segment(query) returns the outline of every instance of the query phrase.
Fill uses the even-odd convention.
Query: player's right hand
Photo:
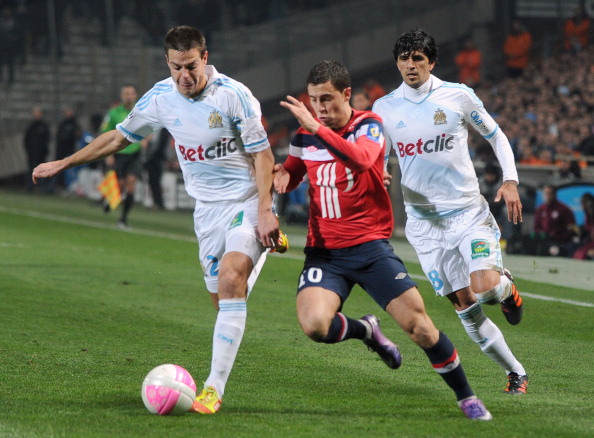
[[[59,173],[62,169],[61,161],[55,161],[51,162],[43,163],[39,165],[33,170],[32,177],[33,182],[37,185],[38,180],[42,178],[49,178],[54,176]]]

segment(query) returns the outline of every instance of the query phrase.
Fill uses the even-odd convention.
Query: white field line
[[[525,292],[523,289],[521,292],[521,296],[539,300],[546,301],[558,302],[577,306],[594,308],[594,303],[590,303],[553,297],[536,294]],[[426,276],[414,274],[410,274],[411,278],[418,280],[427,280]]]
[[[32,211],[9,208],[0,206],[0,212],[55,221],[64,223],[68,223],[102,229],[111,230],[118,230],[117,226],[88,220],[79,219],[75,219],[58,215],[43,213]],[[182,235],[130,228],[121,232],[124,232],[185,242],[196,242],[196,238]],[[554,297],[547,296],[521,291],[522,296],[538,300],[556,302],[577,306],[594,308],[594,303],[583,302]],[[269,256],[289,258],[297,260],[302,260],[304,256],[292,254],[278,254],[274,253]],[[424,275],[410,274],[411,278],[421,281],[426,279]],[[0,248],[4,245],[0,242]]]

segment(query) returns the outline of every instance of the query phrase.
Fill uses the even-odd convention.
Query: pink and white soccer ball
[[[188,411],[192,405],[196,395],[196,385],[192,377],[187,370],[180,366],[173,364],[163,364],[151,370],[144,379],[141,392],[143,401],[146,407],[151,413],[161,415],[179,415]]]

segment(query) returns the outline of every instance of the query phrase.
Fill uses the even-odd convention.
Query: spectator
[[[462,48],[456,56],[455,61],[459,71],[459,82],[473,88],[479,85],[481,76],[482,55],[479,49],[477,48],[472,39],[466,39]]]
[[[594,196],[590,193],[585,193],[581,198],[581,202],[584,213],[584,224],[581,228],[580,232],[581,236],[580,242],[578,247],[573,254],[573,258],[583,260],[590,260],[594,259]]]
[[[492,162],[488,162],[485,166],[483,174],[479,180],[479,188],[481,193],[487,201],[489,205],[489,208],[499,225],[504,223],[506,217],[503,217],[505,203],[499,202],[495,202],[496,195],[498,190],[501,186],[502,182],[501,178],[502,174],[501,168],[496,164]]]
[[[575,15],[567,19],[564,26],[564,49],[569,52],[577,53],[586,48],[588,44],[590,25],[590,21],[585,12],[583,6],[579,6],[576,11]]]
[[[144,167],[148,174],[148,182],[152,196],[153,202],[153,208],[159,210],[164,210],[164,206],[163,195],[161,185],[161,179],[163,171],[163,164],[167,155],[167,149],[171,144],[172,140],[171,136],[165,128],[153,133],[148,143]]]
[[[536,209],[534,220],[534,234],[541,240],[546,242],[544,246],[548,246],[548,254],[552,255],[571,256],[570,250],[572,241],[574,234],[575,218],[573,213],[569,207],[557,199],[555,187],[548,185],[543,188],[544,203]]]
[[[584,127],[581,132],[585,135],[584,136],[578,145],[577,149],[580,154],[584,156],[589,156],[594,158],[594,133],[588,124],[588,128]]]
[[[355,110],[362,111],[367,111],[371,110],[371,102],[368,93],[362,87],[353,91],[352,96],[352,106]]]
[[[514,20],[510,34],[505,39],[503,50],[505,58],[505,64],[507,69],[507,73],[510,78],[516,78],[522,75],[529,62],[529,56],[532,46],[532,36],[519,20]]]
[[[559,168],[559,172],[557,184],[565,184],[575,182],[581,180],[581,169],[579,164],[577,160],[568,158],[564,158],[557,161],[557,165]]]
[[[81,129],[79,125],[73,109],[70,107],[66,107],[63,111],[63,119],[58,125],[56,137],[56,160],[60,160],[69,156],[75,152],[77,143],[81,135]],[[65,172],[61,174],[61,179],[57,182],[67,191],[72,183],[74,182],[75,173],[71,172]]]
[[[382,97],[387,94],[385,89],[375,78],[369,78],[365,83],[364,88],[369,96],[370,102],[371,106],[378,98]]]
[[[35,107],[32,111],[32,120],[26,130],[24,140],[24,146],[27,156],[28,166],[30,175],[35,167],[46,160],[49,149],[50,131],[48,125],[43,119],[43,113],[40,107]],[[27,176],[26,180],[27,184],[26,186],[28,191],[33,191],[33,182],[31,178]]]
[[[80,150],[90,143],[101,133],[100,129],[103,121],[103,117],[100,113],[95,113],[90,116],[89,121],[89,129],[83,131],[78,141],[76,150]],[[98,162],[93,162],[79,167],[85,166],[93,169],[98,167]]]

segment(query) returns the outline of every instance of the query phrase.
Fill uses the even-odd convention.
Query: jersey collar
[[[424,100],[430,95],[432,91],[438,88],[443,84],[442,80],[431,74],[429,79],[423,84],[418,88],[413,88],[403,82],[401,86],[401,91],[402,95],[405,99],[410,101],[414,103],[420,103]]]

